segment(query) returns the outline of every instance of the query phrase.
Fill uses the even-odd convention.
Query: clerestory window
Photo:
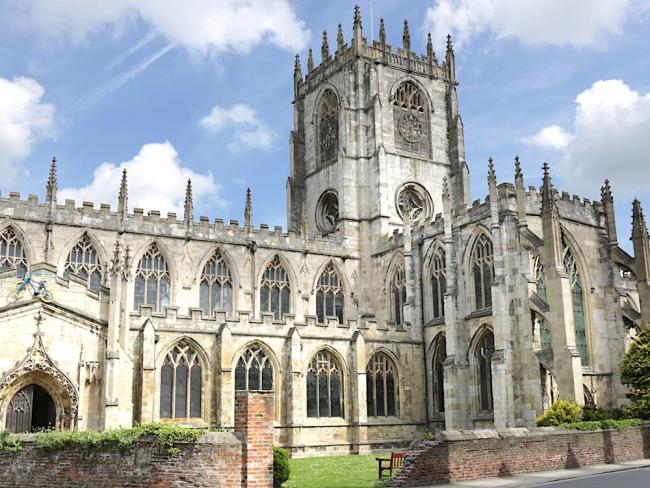
[[[171,279],[166,261],[160,252],[157,245],[153,243],[141,258],[136,271],[134,283],[134,307],[137,311],[140,304],[152,305],[154,312],[161,312],[165,306],[169,304]]]
[[[84,235],[71,250],[69,254],[65,265],[64,276],[67,280],[70,274],[74,274],[87,282],[87,286],[92,291],[99,292],[103,278],[103,268],[99,260],[97,251],[87,235]]]

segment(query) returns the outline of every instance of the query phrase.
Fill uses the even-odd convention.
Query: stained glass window
[[[285,314],[290,312],[290,285],[286,271],[280,261],[279,257],[275,256],[264,272],[260,288],[260,296],[261,312],[272,312],[275,320],[280,320]]]
[[[576,346],[581,356],[582,365],[587,367],[590,363],[590,357],[587,338],[586,326],[584,308],[584,294],[581,276],[578,271],[576,262],[570,249],[566,246],[564,254],[564,266],[570,281],[574,322]]]
[[[140,304],[153,305],[154,311],[158,312],[162,311],[165,306],[169,304],[171,280],[167,264],[164,258],[160,252],[157,245],[153,243],[141,258],[138,265],[135,277],[134,286],[134,307],[137,311]]]
[[[331,262],[330,262],[323,271],[320,276],[316,287],[316,310],[319,323],[325,323],[327,317],[337,317],[340,324],[343,323],[344,301],[343,291],[339,276]]]
[[[433,363],[432,367],[433,379],[433,389],[434,411],[436,413],[444,413],[445,409],[444,392],[444,363],[446,359],[446,340],[444,336],[436,342],[433,357]]]
[[[196,352],[193,347],[185,341],[181,341],[167,353],[161,371],[160,404],[160,418],[197,418],[202,416],[201,408],[202,396],[202,369]]]
[[[431,286],[432,292],[432,301],[433,305],[432,310],[434,319],[444,317],[444,296],[446,292],[446,274],[445,251],[439,246],[434,253],[432,261]]]
[[[402,258],[395,268],[392,277],[390,284],[391,302],[391,319],[398,325],[404,325],[404,307],[406,300],[406,277],[404,263]]]
[[[333,355],[328,350],[321,350],[311,360],[307,374],[307,417],[343,417],[343,382],[341,369]]]
[[[84,235],[71,250],[69,254],[65,265],[64,276],[67,279],[71,273],[85,280],[89,289],[97,293],[100,289],[103,277],[103,268],[99,260],[97,252],[88,236]]]
[[[367,415],[371,417],[393,416],[397,416],[397,378],[395,365],[391,359],[383,352],[379,352],[372,357],[366,368],[367,406]]]
[[[472,257],[472,272],[474,283],[475,306],[476,310],[486,309],[492,307],[491,294],[491,287],[494,273],[493,252],[492,242],[486,235],[482,234],[475,244]]]
[[[273,369],[269,358],[259,346],[254,345],[247,348],[238,361],[235,370],[235,390],[242,390],[257,391],[264,390],[273,390]]]
[[[22,243],[16,234],[13,228],[9,226],[4,229],[0,235],[0,271],[5,271],[15,269],[17,276],[24,276],[27,270],[27,262]]]
[[[205,315],[212,315],[213,311],[218,310],[225,310],[228,315],[232,314],[233,304],[233,284],[231,274],[228,266],[224,259],[219,252],[216,252],[206,264],[203,269],[201,277],[200,288],[200,305]]]
[[[481,412],[492,412],[494,408],[493,397],[491,362],[494,351],[494,334],[490,331],[486,329],[483,333],[477,344],[475,351],[475,355],[478,372],[479,394],[479,407]]]

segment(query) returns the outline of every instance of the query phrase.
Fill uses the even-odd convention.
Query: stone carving
[[[339,224],[339,205],[338,198],[335,192],[329,191],[322,195],[317,206],[316,222],[320,231],[325,234],[337,231]]]
[[[424,136],[426,132],[426,128],[419,117],[412,113],[406,113],[399,118],[398,126],[399,132],[405,140],[411,143],[419,142]]]
[[[397,201],[398,212],[404,221],[408,215],[409,223],[414,224],[422,222],[431,213],[430,206],[430,200],[425,189],[418,185],[411,183],[406,185],[398,192]]]

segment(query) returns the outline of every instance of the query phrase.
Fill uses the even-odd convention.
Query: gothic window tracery
[[[418,87],[412,81],[407,81],[398,88],[393,99],[393,112],[394,120],[396,148],[429,157],[429,149],[428,118],[426,112],[427,105],[424,96]]]
[[[160,405],[160,418],[201,418],[202,392],[202,368],[196,351],[190,344],[183,340],[173,347],[167,354],[161,368]]]
[[[383,352],[379,352],[373,355],[367,366],[366,371],[367,405],[367,416],[372,417],[397,416],[397,400],[398,396],[397,387],[397,374],[394,362]]]
[[[536,286],[536,291],[540,298],[547,302],[546,276],[544,267],[541,261],[541,256],[536,256],[534,260],[534,278]]]
[[[474,353],[477,367],[477,371],[479,391],[479,411],[485,413],[491,413],[494,409],[492,381],[491,361],[495,350],[493,333],[489,330],[485,330],[477,343]]]
[[[590,357],[587,336],[584,305],[584,293],[582,280],[573,254],[569,248],[565,246],[563,260],[565,269],[569,279],[571,290],[572,304],[574,323],[576,347],[580,353],[582,364],[584,366],[590,366]]]
[[[404,308],[406,301],[406,278],[405,267],[403,258],[402,257],[394,269],[390,283],[390,294],[391,316],[392,321],[396,324],[400,326],[404,324]]]
[[[84,235],[71,250],[69,254],[65,265],[64,276],[67,279],[71,273],[85,280],[89,289],[94,292],[98,292],[101,286],[103,275],[103,268],[99,260],[97,251],[87,235]]]
[[[169,304],[171,278],[168,266],[157,245],[153,243],[141,258],[136,271],[134,283],[134,306],[136,311],[141,304],[152,305],[154,312],[161,312],[163,308]]]
[[[338,109],[338,100],[335,94],[332,90],[328,89],[324,94],[321,102],[319,111],[320,141],[320,164],[323,165],[331,161],[337,157],[339,140]]]
[[[434,412],[441,414],[445,412],[444,397],[444,363],[446,359],[446,339],[444,336],[438,340],[434,349],[432,370],[433,374],[433,390]]]
[[[7,271],[15,268],[17,276],[23,276],[27,270],[27,262],[22,242],[20,240],[17,236],[13,228],[10,226],[4,229],[0,235],[0,271]]]
[[[431,280],[432,300],[432,305],[433,319],[444,318],[444,296],[446,292],[446,261],[445,252],[443,248],[439,246],[434,253],[432,260]]]
[[[319,323],[325,323],[328,317],[337,317],[339,323],[343,323],[344,311],[344,297],[343,290],[340,278],[332,262],[330,262],[323,271],[320,276],[316,288],[316,310]]]
[[[256,344],[247,348],[238,360],[235,370],[235,389],[241,391],[266,391],[273,390],[273,368],[269,358],[263,350]]]
[[[285,314],[290,312],[290,283],[288,279],[287,273],[278,256],[276,255],[266,269],[263,276],[260,288],[260,296],[261,312],[268,312],[273,313],[274,320],[281,320]]]
[[[223,256],[217,251],[204,266],[201,277],[200,288],[200,305],[205,315],[212,315],[215,310],[225,310],[228,315],[232,314],[233,306],[233,283],[230,270]]]
[[[325,417],[343,417],[343,384],[342,371],[340,366],[332,353],[326,350],[321,350],[314,356],[310,362],[307,374],[306,386],[307,390],[307,416],[320,418]]]
[[[398,213],[404,222],[408,221],[412,225],[420,224],[429,219],[433,212],[431,199],[426,189],[416,183],[406,183],[397,191],[396,205]]]
[[[474,284],[475,309],[480,310],[492,307],[491,291],[491,287],[494,274],[493,249],[491,240],[483,233],[475,243],[471,262],[471,266]]]
[[[319,230],[324,234],[328,234],[337,231],[339,226],[339,204],[337,194],[333,191],[326,191],[319,199],[316,212],[316,223]]]

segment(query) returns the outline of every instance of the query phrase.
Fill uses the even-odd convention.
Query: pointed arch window
[[[276,255],[266,269],[263,276],[260,288],[260,296],[261,312],[268,312],[273,313],[274,320],[281,320],[285,314],[290,312],[290,285],[286,271],[277,255]]]
[[[395,364],[388,355],[382,352],[379,352],[373,355],[367,366],[366,371],[367,405],[367,415],[371,417],[397,416],[398,397],[397,374]]]
[[[202,368],[196,350],[185,341],[181,341],[167,353],[161,371],[160,404],[160,418],[198,418],[202,416]]]
[[[343,417],[343,381],[341,368],[334,356],[328,350],[321,350],[311,360],[307,373],[307,417]]]
[[[262,349],[257,344],[247,348],[238,360],[235,370],[235,389],[239,391],[266,391],[273,390],[273,370],[272,365],[268,357]]]
[[[316,288],[316,310],[319,323],[325,323],[328,317],[337,317],[339,323],[343,323],[344,311],[344,296],[340,278],[332,262],[330,262],[323,271],[320,276]]]
[[[444,318],[444,296],[446,292],[446,270],[445,251],[439,246],[434,253],[432,261],[431,287],[432,293],[432,301],[433,305],[432,310],[434,319]]]
[[[228,315],[232,314],[233,306],[233,283],[230,269],[221,254],[217,251],[204,266],[201,277],[200,288],[200,306],[203,311],[204,315],[212,315],[215,310],[225,310]]]
[[[404,324],[404,308],[406,301],[406,277],[404,261],[402,258],[395,268],[390,283],[390,292],[391,318],[394,323],[400,326]]]
[[[444,382],[444,363],[447,357],[446,350],[446,339],[443,335],[436,343],[433,356],[432,372],[433,374],[433,398],[434,412],[442,415],[445,411]]]
[[[396,148],[402,150],[419,154],[429,158],[429,134],[428,127],[427,106],[424,95],[418,87],[411,81],[407,81],[398,88],[393,99],[394,133]]]
[[[27,270],[27,262],[22,242],[21,241],[16,234],[13,228],[9,226],[4,229],[0,235],[0,272],[16,269],[16,276],[24,276]]]
[[[336,95],[332,90],[328,89],[324,94],[319,108],[320,146],[320,164],[323,165],[335,159],[338,153],[339,139],[338,110],[338,100]]]
[[[135,276],[134,289],[134,307],[137,311],[140,304],[152,305],[154,312],[161,312],[163,308],[169,304],[171,279],[168,267],[166,261],[160,252],[158,247],[154,242],[141,258],[138,265]]]
[[[536,291],[540,298],[541,298],[545,301],[548,301],[547,297],[546,280],[546,276],[544,267],[541,261],[541,256],[535,256],[534,263],[534,278],[536,286]]]
[[[563,263],[570,282],[574,323],[576,346],[580,354],[583,366],[590,366],[590,357],[588,344],[584,308],[584,293],[582,280],[578,270],[576,262],[570,249],[565,247]]]
[[[494,273],[493,249],[492,242],[484,233],[478,239],[475,244],[472,256],[471,266],[474,284],[475,308],[479,310],[491,308],[492,304],[491,289]]]
[[[103,278],[103,268],[98,257],[98,254],[88,235],[85,234],[75,245],[71,250],[66,261],[64,272],[64,278],[68,279],[71,273],[85,280],[90,291],[99,292]]]
[[[494,336],[491,331],[487,330],[483,333],[477,344],[474,352],[477,370],[479,393],[479,410],[483,413],[491,413],[494,409],[492,381],[492,376],[491,363],[495,348],[494,345]]]

